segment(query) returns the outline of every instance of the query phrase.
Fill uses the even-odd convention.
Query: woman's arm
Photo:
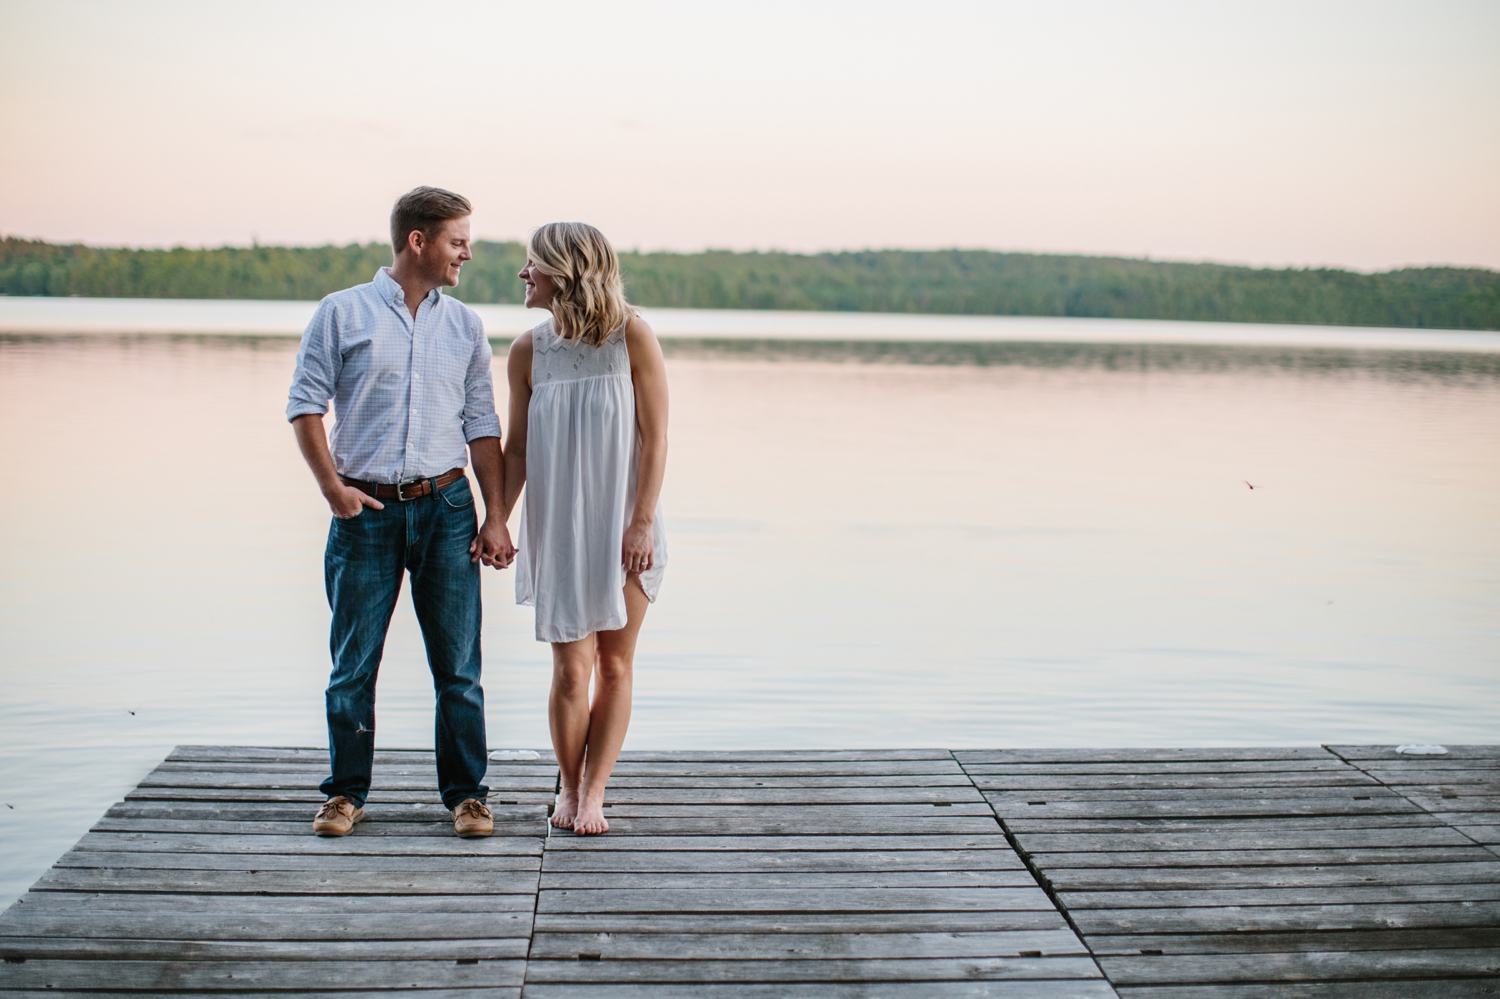
[[[532,335],[527,331],[513,342],[508,353],[507,368],[509,391],[509,433],[504,442],[504,488],[502,509],[505,519],[509,519],[526,479],[526,448],[530,397],[532,392],[531,377],[533,349]]]
[[[663,481],[667,454],[668,392],[664,361],[659,342],[648,324],[637,315],[626,325],[626,340],[636,401],[637,422],[642,442],[634,511],[624,536],[622,558],[627,572],[642,572],[652,568],[654,550],[652,528]]]

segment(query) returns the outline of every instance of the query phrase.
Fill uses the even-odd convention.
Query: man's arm
[[[288,398],[287,417],[292,424],[299,447],[334,515],[342,520],[356,516],[366,506],[382,510],[383,505],[363,492],[344,485],[339,478],[329,450],[323,419],[342,368],[342,357],[339,348],[338,317],[337,308],[330,299],[323,299],[304,333],[299,349],[296,368]]]
[[[485,506],[485,520],[470,547],[471,561],[482,561],[485,565],[500,569],[508,567],[513,561],[516,550],[511,538],[503,511],[504,483],[504,470],[500,437],[481,437],[469,442],[470,458]]]
[[[495,409],[492,376],[493,352],[480,319],[471,311],[465,310],[471,334],[475,340],[466,373],[463,424],[464,435],[469,447],[471,460],[485,506],[485,520],[470,547],[471,559],[498,569],[509,567],[516,553],[504,517],[504,468],[501,456],[500,425]]]
[[[348,519],[357,515],[367,506],[378,510],[383,508],[383,504],[363,491],[346,485],[339,479],[329,450],[322,413],[297,416],[291,421],[299,447],[334,515],[341,519]]]

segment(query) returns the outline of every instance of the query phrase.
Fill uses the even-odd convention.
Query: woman
[[[539,228],[529,240],[527,265],[520,271],[527,307],[548,309],[553,317],[516,339],[509,352],[510,431],[504,450],[507,515],[526,482],[517,559],[517,602],[536,607],[536,637],[552,644],[554,667],[548,719],[562,779],[551,824],[585,835],[609,830],[602,811],[605,789],[623,743],[631,711],[633,654],[648,604],[655,600],[667,559],[659,502],[667,452],[667,389],[662,353],[652,330],[625,301],[616,254],[598,229],[579,223],[554,223]]]

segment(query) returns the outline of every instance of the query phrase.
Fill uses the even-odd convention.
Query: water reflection
[[[1096,369],[1106,371],[1164,371],[1223,372],[1262,369],[1301,374],[1356,373],[1393,378],[1500,379],[1500,353],[1393,350],[1349,350],[1309,347],[1264,347],[1240,345],[1002,342],[948,342],[737,340],[679,338],[663,341],[668,357],[796,362],[803,361],[964,366]]]
[[[1140,371],[1230,372],[1263,369],[1296,374],[1356,374],[1404,380],[1426,378],[1453,381],[1500,379],[1500,352],[1329,348],[1312,346],[1260,346],[1240,344],[997,342],[912,342],[873,340],[812,340],[676,337],[662,340],[665,356],[685,359],[989,367],[1062,368],[1125,372]],[[105,342],[146,347],[152,344],[190,345],[204,351],[287,350],[289,338],[283,335],[193,334],[188,333],[103,335],[0,332],[0,346],[12,352]],[[504,355],[513,338],[490,337],[496,355]]]
[[[669,342],[674,440],[665,500],[674,561],[641,643],[632,747],[1067,745],[1495,741],[1500,688],[1500,388],[1494,355],[1129,345],[782,343]],[[0,843],[0,899],[21,890],[175,742],[319,744],[327,651],[320,555],[328,517],[281,416],[296,343],[281,337],[0,338],[0,463],[13,487],[0,491],[0,684]],[[548,658],[504,573],[485,575],[486,680],[492,746],[544,745]],[[397,611],[380,683],[379,730],[383,745],[431,745],[431,689],[410,607]]]

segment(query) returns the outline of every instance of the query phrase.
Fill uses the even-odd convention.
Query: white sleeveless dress
[[[527,476],[521,516],[516,571],[516,603],[536,607],[536,640],[569,643],[595,632],[621,629],[627,623],[622,556],[623,533],[633,515],[641,448],[629,359],[623,327],[598,347],[557,336],[550,319],[533,329],[532,395],[529,403],[526,457]],[[667,561],[664,526],[659,502],[654,522],[654,567],[640,576],[647,598],[655,602]]]

